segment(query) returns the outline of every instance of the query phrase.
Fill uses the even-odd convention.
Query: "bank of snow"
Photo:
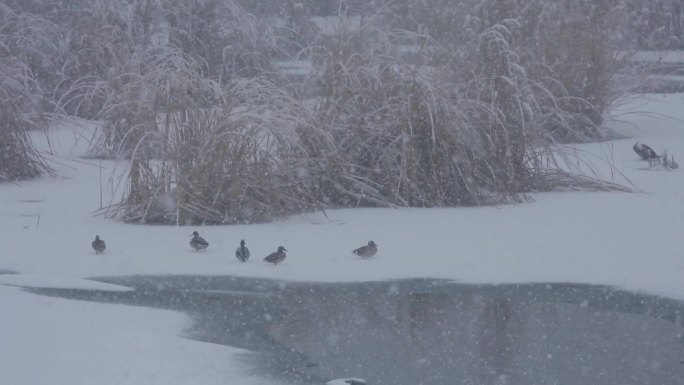
[[[159,384],[170,385],[201,384],[208,385],[228,384],[261,385],[269,383],[267,379],[251,375],[243,365],[237,364],[248,352],[224,346],[188,340],[178,336],[179,332],[189,325],[187,317],[179,313],[127,306],[98,304],[25,294],[17,288],[0,285],[0,299],[3,315],[0,330],[0,383],[16,385],[142,385]]]
[[[125,225],[92,215],[100,206],[101,185],[105,205],[119,181],[116,176],[126,165],[80,159],[87,146],[90,128],[73,125],[56,130],[51,137],[58,177],[0,186],[0,231],[13,241],[0,244],[0,267],[24,273],[78,277],[136,274],[217,274],[263,277],[287,280],[350,281],[422,277],[446,278],[464,282],[578,282],[604,284],[684,298],[684,246],[684,180],[680,171],[654,171],[632,151],[632,143],[642,141],[658,151],[665,149],[676,156],[684,153],[684,102],[680,94],[637,97],[619,110],[613,128],[634,138],[576,147],[607,177],[624,184],[633,183],[640,193],[606,193],[566,192],[535,194],[533,203],[475,208],[431,209],[355,209],[327,211],[327,216],[313,214],[268,224],[236,226],[189,227]],[[349,252],[372,239],[379,244],[379,252],[373,260],[360,260]],[[260,259],[281,245],[289,250],[287,261],[276,267],[264,264]],[[187,244],[194,229],[211,243],[208,251],[195,254]],[[242,265],[233,256],[241,238],[252,251],[252,261]],[[94,255],[89,244],[98,233],[109,245],[104,255]],[[617,170],[610,170],[606,165],[613,164]]]

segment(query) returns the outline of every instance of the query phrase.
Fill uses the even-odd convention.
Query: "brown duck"
[[[352,253],[353,253],[363,258],[369,258],[373,256],[377,253],[377,245],[372,240],[368,242],[368,244],[352,251]]]
[[[276,265],[286,259],[286,256],[285,251],[287,251],[284,246],[279,246],[277,251],[270,254],[264,258],[264,261],[275,264]]]

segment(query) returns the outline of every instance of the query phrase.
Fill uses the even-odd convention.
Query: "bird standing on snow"
[[[92,243],[92,246],[96,253],[99,254],[103,252],[106,248],[105,242],[99,238],[99,235],[96,235],[95,239]]]
[[[249,258],[250,257],[250,253],[249,249],[245,246],[245,240],[241,240],[240,245],[237,249],[235,253],[236,258],[242,262],[246,262]]]
[[[642,159],[643,160],[650,160],[655,159],[660,157],[652,148],[647,145],[638,142],[633,145],[633,149]]]
[[[377,246],[372,240],[368,242],[368,245],[364,246],[361,247],[352,251],[352,253],[353,253],[363,258],[369,258],[375,255],[377,251]]]
[[[197,251],[206,249],[209,245],[209,244],[206,240],[199,236],[198,232],[194,231],[192,235],[193,235],[193,237],[190,241],[189,243],[192,248]]]
[[[286,259],[286,255],[284,251],[288,251],[283,246],[279,246],[277,251],[275,252],[270,254],[264,258],[264,261],[275,264],[276,265]]]

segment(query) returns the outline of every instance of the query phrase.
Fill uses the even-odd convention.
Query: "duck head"
[[[284,248],[286,247],[281,246],[278,247],[278,252],[289,251]]]
[[[199,236],[198,232],[196,231],[195,230],[192,234],[192,236],[196,236],[195,237]]]

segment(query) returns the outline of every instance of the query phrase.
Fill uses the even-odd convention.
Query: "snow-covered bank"
[[[684,104],[681,95],[650,96],[629,102],[619,111],[613,129],[635,138],[579,146],[608,178],[612,176],[604,164],[612,163],[623,175],[615,174],[614,181],[633,184],[644,193],[557,192],[533,195],[535,202],[497,207],[436,209],[353,209],[328,211],[326,216],[313,214],[268,224],[193,228],[125,225],[92,215],[99,208],[100,190],[99,162],[76,157],[85,151],[88,135],[80,133],[84,128],[63,128],[54,133],[52,140],[59,177],[0,186],[0,230],[14,241],[0,245],[0,267],[24,273],[62,275],[74,277],[138,274],[220,274],[294,280],[338,281],[377,280],[413,277],[436,277],[468,282],[580,282],[604,284],[684,298],[684,282],[679,278],[684,256],[684,179],[679,172],[646,170],[648,164],[638,159],[631,146],[636,141],[646,142],[658,151],[666,148],[676,157],[684,153]],[[376,258],[363,262],[349,252],[371,239],[380,245]],[[288,260],[275,268],[260,260],[281,245],[289,249]],[[187,244],[194,229],[211,243],[207,252],[194,253]],[[233,256],[240,239],[245,239],[252,252],[252,260],[242,265]],[[107,180],[117,168],[115,162],[102,162],[105,204],[110,187]],[[107,242],[108,248],[104,255],[94,255],[89,244],[97,233]]]
[[[63,277],[65,276],[51,275],[19,274],[0,274],[0,285],[39,288],[64,288],[89,290],[110,291],[131,291],[132,289],[125,287],[86,279]]]
[[[16,385],[77,385],[96,384],[100,385],[201,384],[263,384],[269,382],[250,373],[241,365],[234,364],[249,352],[224,346],[188,340],[177,336],[188,324],[188,317],[178,313],[127,306],[99,304],[45,297],[24,293],[20,289],[0,285],[0,299],[3,315],[0,325],[0,383]]]

